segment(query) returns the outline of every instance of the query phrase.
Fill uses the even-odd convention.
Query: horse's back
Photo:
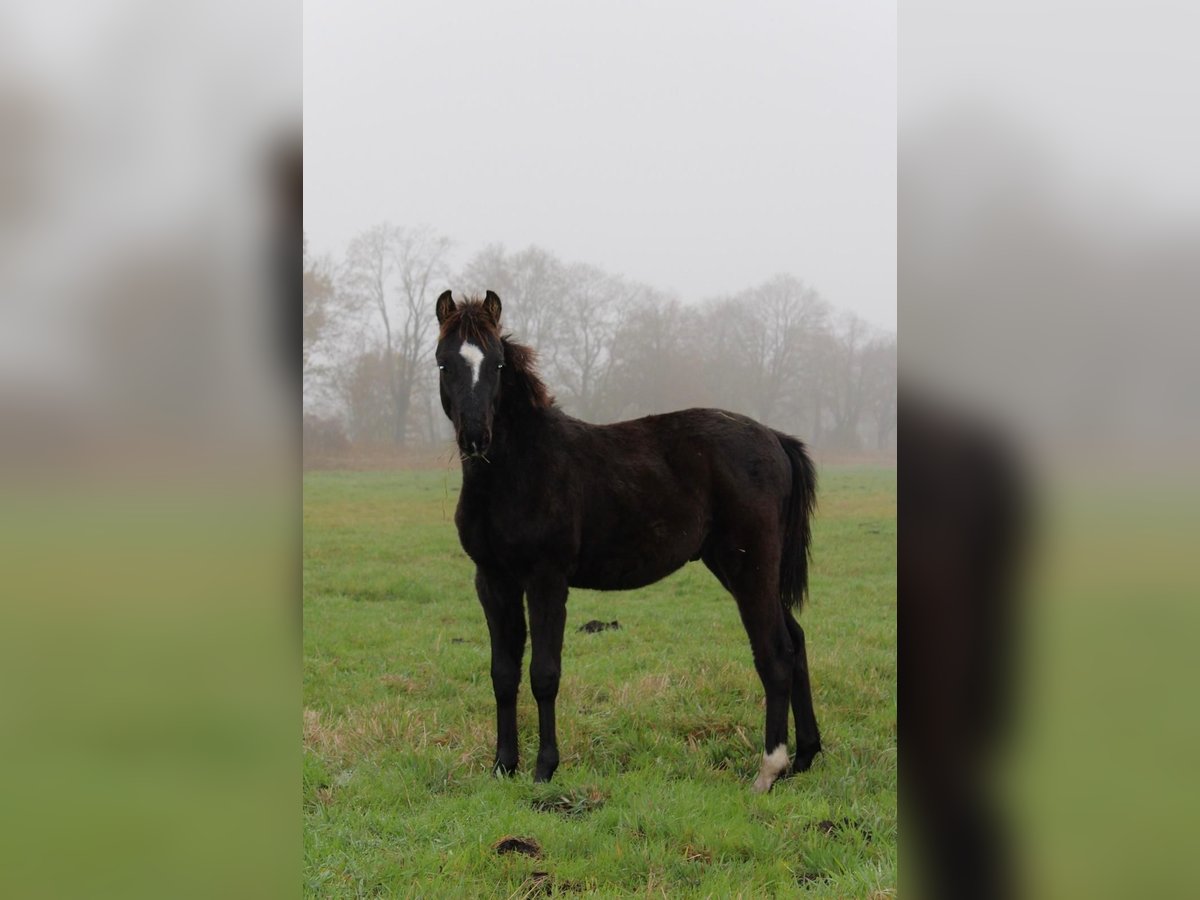
[[[695,458],[705,471],[713,500],[738,505],[738,498],[748,501],[761,497],[777,497],[789,490],[791,478],[789,461],[778,434],[766,426],[746,416],[717,409],[696,408],[645,418],[645,423],[660,434],[660,442],[666,454],[674,460]]]
[[[712,409],[691,409],[602,426],[585,426],[574,439],[582,473],[578,567],[572,581],[579,586],[613,590],[637,587],[659,580],[705,552],[714,536],[723,544],[777,528],[790,486],[789,462],[776,433],[747,417]],[[592,456],[605,459],[602,471],[593,470],[581,461]]]

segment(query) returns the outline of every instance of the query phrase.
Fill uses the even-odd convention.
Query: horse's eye
[[[498,370],[503,368],[504,367],[503,363],[500,363],[496,365]]]
[[[439,364],[438,367],[439,370],[445,370],[445,366]]]

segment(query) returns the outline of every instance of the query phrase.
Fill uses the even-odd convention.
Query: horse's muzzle
[[[459,434],[458,439],[459,449],[464,456],[471,457],[482,457],[486,455],[491,443],[491,434],[489,429],[484,429],[478,432],[469,432],[465,430]]]

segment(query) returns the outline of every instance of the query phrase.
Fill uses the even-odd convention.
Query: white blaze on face
[[[779,744],[770,754],[764,753],[759,775],[753,786],[754,791],[760,793],[767,791],[778,777],[787,770],[789,763],[787,748],[786,744]]]
[[[478,382],[480,372],[480,368],[484,357],[483,351],[477,346],[472,343],[464,341],[461,346],[460,350],[460,354],[471,368],[472,376],[472,390]]]

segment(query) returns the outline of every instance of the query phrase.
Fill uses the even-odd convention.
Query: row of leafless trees
[[[449,265],[450,240],[426,228],[402,228],[382,223],[356,236],[340,259],[304,257],[304,363],[306,418],[309,434],[346,443],[416,445],[440,442],[450,435],[437,398],[433,301],[449,285],[460,296],[494,289],[503,299],[505,330],[539,350],[542,373],[566,412],[599,423],[690,406],[714,406],[740,411],[827,450],[892,449],[896,411],[896,340],[848,312],[837,312],[812,288],[791,275],[779,275],[737,294],[691,303],[589,265],[566,263],[539,247],[511,253],[498,244],[483,248],[458,272]]]

